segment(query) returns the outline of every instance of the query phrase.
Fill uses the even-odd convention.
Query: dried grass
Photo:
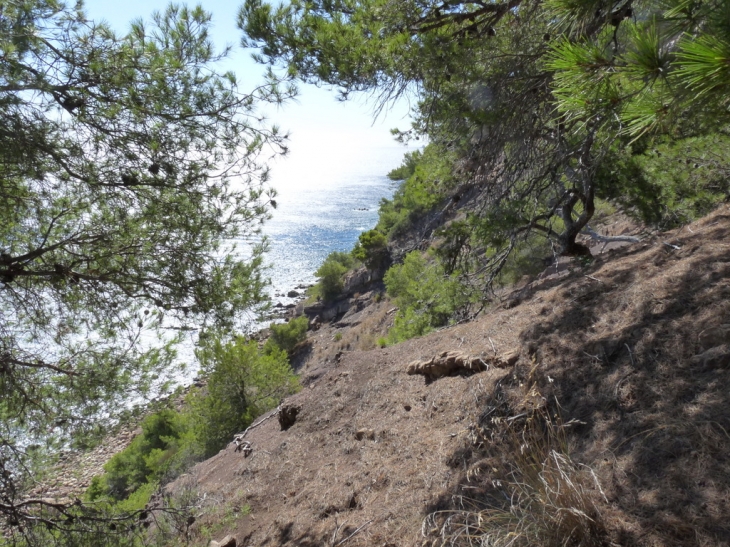
[[[597,506],[599,499],[605,497],[596,476],[590,468],[574,462],[568,454],[563,425],[552,423],[541,409],[518,428],[510,426],[502,419],[505,429],[497,448],[491,450],[511,459],[501,471],[496,467],[482,466],[471,472],[469,477],[473,482],[479,474],[485,493],[478,499],[462,499],[463,509],[434,512],[425,519],[423,532],[438,535],[434,545],[448,546],[531,547],[593,547],[605,544],[605,532]],[[494,456],[487,461],[497,461],[501,458]]]

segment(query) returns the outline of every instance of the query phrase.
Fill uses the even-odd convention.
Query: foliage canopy
[[[382,105],[405,94],[414,94],[418,102],[413,128],[399,133],[401,139],[426,134],[431,144],[455,157],[450,166],[460,190],[473,196],[466,223],[472,236],[452,242],[464,251],[457,256],[462,271],[478,272],[488,285],[508,262],[509,255],[536,232],[551,241],[557,253],[572,255],[589,252],[575,240],[590,222],[616,152],[631,154],[632,144],[651,133],[664,132],[680,139],[721,130],[728,121],[730,5],[726,0],[647,2],[588,0],[421,1],[359,0],[343,1],[293,0],[276,8],[259,0],[245,0],[239,19],[246,44],[260,47],[259,60],[272,67],[282,67],[289,76],[338,88],[343,97],[356,90],[374,93]],[[383,232],[400,225],[400,219],[393,219]]]
[[[265,219],[272,194],[266,187],[267,172],[262,160],[285,149],[285,136],[266,126],[256,109],[261,102],[279,102],[294,92],[271,77],[249,93],[242,92],[233,73],[219,74],[213,66],[224,54],[215,53],[208,36],[210,16],[200,8],[171,7],[146,22],[136,20],[127,34],[119,37],[106,26],[89,21],[79,7],[71,8],[56,0],[11,0],[0,3],[0,314],[0,490],[7,494],[0,504],[0,519],[15,526],[29,521],[34,504],[21,503],[28,442],[61,438],[93,429],[100,416],[114,416],[121,401],[145,393],[162,369],[169,374],[175,336],[162,333],[165,328],[231,327],[238,316],[262,303],[265,281],[261,272],[260,222]],[[246,261],[228,250],[234,238],[251,242]],[[144,330],[157,329],[164,344],[139,344]],[[66,527],[61,517],[46,524],[53,529]]]

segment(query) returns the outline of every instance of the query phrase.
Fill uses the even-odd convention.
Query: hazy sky
[[[404,100],[393,106],[391,110],[374,121],[374,103],[363,96],[344,102],[336,101],[336,90],[300,85],[300,94],[297,101],[269,111],[269,119],[291,134],[290,157],[277,162],[273,169],[273,184],[279,187],[286,184],[282,179],[285,172],[290,179],[291,173],[311,172],[334,158],[352,157],[353,168],[357,168],[357,149],[392,148],[396,146],[390,133],[392,127],[407,129],[410,124],[408,117],[409,106]],[[242,91],[252,88],[261,78],[264,68],[250,59],[251,51],[240,48],[241,31],[236,27],[237,12],[242,0],[205,0],[202,4],[205,10],[212,13],[213,19],[212,37],[219,50],[227,44],[235,46],[224,68],[236,72]],[[137,18],[149,19],[151,12],[164,10],[170,2],[163,0],[85,0],[85,6],[88,16],[95,21],[105,20],[120,33],[128,29],[130,21]],[[196,2],[188,2],[191,7]]]

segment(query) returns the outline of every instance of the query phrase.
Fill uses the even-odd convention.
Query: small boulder
[[[300,296],[300,292],[299,292],[295,290],[291,290],[287,293],[287,297],[291,298],[295,298]]]
[[[278,416],[278,420],[282,431],[288,430],[296,421],[299,412],[302,408],[296,405],[286,404],[279,408]]]
[[[699,333],[699,343],[703,349],[708,349],[730,342],[730,324],[724,324],[719,326],[707,329]]]
[[[209,547],[237,547],[237,541],[235,537],[229,535],[224,537],[221,541],[217,541],[211,540]]]
[[[375,431],[372,429],[359,429],[355,434],[355,439],[359,441],[364,439],[371,440],[375,440]]]

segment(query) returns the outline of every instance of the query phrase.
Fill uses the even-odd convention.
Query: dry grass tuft
[[[543,410],[539,410],[519,427],[514,427],[502,420],[505,429],[496,449],[502,456],[489,458],[496,466],[482,465],[468,475],[471,482],[481,482],[482,489],[478,498],[462,499],[462,509],[434,512],[424,520],[423,535],[438,535],[433,545],[450,546],[528,547],[596,547],[606,544],[606,534],[597,506],[600,498],[606,500],[596,476],[590,468],[574,462],[568,454],[563,425],[552,423]]]

